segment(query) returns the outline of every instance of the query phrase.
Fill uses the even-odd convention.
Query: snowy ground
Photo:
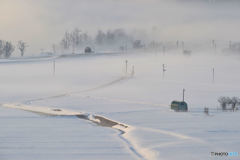
[[[229,157],[210,156],[211,152],[240,152],[240,126],[239,121],[240,112],[222,112],[217,109],[218,104],[217,99],[221,96],[240,96],[240,78],[239,73],[240,63],[240,56],[227,56],[210,53],[201,53],[191,56],[183,56],[173,53],[168,55],[157,54],[137,55],[133,54],[129,55],[94,56],[88,57],[56,58],[56,73],[53,77],[52,68],[53,64],[51,58],[41,59],[41,61],[16,59],[14,62],[0,61],[0,96],[1,104],[24,104],[32,107],[37,106],[55,108],[68,109],[93,115],[100,115],[129,126],[129,130],[124,133],[117,129],[109,127],[104,127],[90,121],[71,116],[48,116],[11,108],[0,107],[0,160],[48,159],[55,160],[66,159],[70,160],[79,159],[161,159],[166,160],[185,159],[239,159],[239,156]],[[169,106],[172,100],[181,100],[182,88],[186,89],[186,100],[189,105],[189,113],[179,113],[171,111]],[[125,76],[124,71],[125,59],[128,59],[130,73],[131,65],[135,66],[135,76],[131,78]],[[203,107],[210,107],[210,116],[204,115]],[[163,78],[162,71],[162,64],[166,64],[167,70]],[[212,81],[212,67],[215,67],[215,82]]]

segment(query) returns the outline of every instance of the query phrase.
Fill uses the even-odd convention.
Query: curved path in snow
[[[45,100],[59,98],[72,95],[72,94],[76,94],[88,92],[104,88],[108,87],[117,83],[121,81],[126,80],[132,77],[131,75],[127,75],[123,76],[114,80],[98,86],[96,87],[91,88],[79,91],[69,92],[67,92],[51,96],[38,98],[34,99],[27,100],[22,103],[26,104],[31,104],[32,102]]]
[[[139,145],[138,141],[133,134],[131,134],[133,131],[138,130],[143,130],[151,132],[155,132],[177,138],[181,140],[190,140],[194,142],[201,143],[205,143],[205,142],[197,138],[192,137],[174,132],[157,129],[138,127],[132,126],[119,122],[112,120],[100,115],[91,114],[89,113],[76,111],[57,108],[50,108],[46,107],[32,106],[20,104],[1,104],[2,107],[13,108],[36,113],[45,115],[54,116],[75,116],[81,119],[82,119],[86,120],[103,127],[109,127],[115,129],[119,131],[119,136],[126,144],[129,150],[134,154],[137,159],[150,159],[152,160],[159,159],[156,152],[150,148],[146,148]]]
[[[206,143],[199,139],[185,135],[176,133],[174,132],[157,129],[149,128],[138,127],[132,126],[115,121],[107,118],[103,116],[88,113],[69,110],[57,108],[53,108],[43,107],[36,106],[24,105],[25,104],[31,104],[32,102],[45,100],[69,96],[73,94],[80,94],[100,89],[105,88],[120,82],[128,79],[132,77],[131,75],[126,75],[119,78],[104,84],[92,88],[79,91],[64,93],[47,97],[38,98],[25,101],[24,104],[8,104],[1,104],[2,107],[13,108],[36,113],[41,114],[53,116],[75,116],[78,118],[86,120],[103,127],[107,127],[115,129],[119,131],[118,135],[120,139],[124,141],[130,151],[135,155],[136,159],[149,159],[154,160],[159,158],[156,151],[152,150],[151,147],[142,147],[138,142],[132,131],[140,130],[150,132],[154,132],[165,135],[171,136],[177,138],[181,140],[188,140],[193,141],[199,143]],[[93,98],[106,99],[116,101],[121,101],[129,103],[140,104],[146,104],[154,106],[168,106],[163,104],[156,104],[145,102],[133,101],[124,99],[120,99],[104,97],[95,97]],[[173,145],[176,143],[174,143],[169,145]],[[166,144],[164,145],[168,145],[170,144]],[[180,142],[175,142],[178,143]]]

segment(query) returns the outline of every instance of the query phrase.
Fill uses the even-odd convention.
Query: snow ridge
[[[100,115],[91,114],[89,113],[76,111],[57,108],[50,108],[46,107],[32,106],[20,104],[3,104],[0,106],[4,107],[18,109],[45,115],[56,116],[75,116],[81,119],[87,120],[99,126],[112,128],[118,130],[119,134],[118,135],[120,139],[124,141],[127,146],[127,147],[134,155],[137,159],[150,159],[152,160],[159,159],[157,152],[156,152],[150,148],[146,148],[141,146],[136,138],[133,133],[133,131],[139,130],[143,130],[151,132],[156,132],[162,134],[168,135],[182,140],[190,140],[194,142],[201,143],[207,143],[200,139],[181,134],[169,131],[158,129],[131,126],[126,124],[115,121]]]
[[[132,141],[132,137],[128,134],[134,127],[109,119],[103,116],[97,115],[81,112],[56,108],[52,108],[35,106],[31,106],[19,104],[1,104],[2,107],[17,109],[18,109],[35,113],[40,114],[52,116],[75,116],[81,119],[87,120],[92,122],[93,123],[103,127],[109,127],[117,130],[120,132],[118,136],[126,143],[130,151],[134,154],[137,159],[149,159],[145,152],[141,153],[142,150],[147,150],[145,149],[138,150],[141,148],[137,146],[135,141]]]

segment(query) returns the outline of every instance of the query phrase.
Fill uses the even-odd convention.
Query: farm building
[[[84,50],[85,54],[88,54],[93,52],[91,48],[90,47],[86,47]]]
[[[186,102],[184,101],[172,101],[171,105],[171,109],[172,109],[176,111],[188,111],[188,106]]]

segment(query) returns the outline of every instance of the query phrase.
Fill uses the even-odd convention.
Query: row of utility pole
[[[56,62],[54,59],[52,62],[52,72],[53,76],[55,76],[56,70]],[[125,73],[128,74],[128,60],[125,60]],[[135,73],[135,70],[134,65],[132,65],[131,75],[132,77]]]
[[[165,76],[165,72],[167,71],[166,66],[166,64],[163,64],[162,67],[162,77],[164,80]],[[216,82],[215,81],[215,69],[213,66],[212,71],[212,83]]]
[[[162,67],[162,77],[164,80],[165,76],[165,72],[167,71],[166,66],[166,64],[163,64]],[[56,62],[57,61],[53,60],[53,66],[52,64],[53,70],[52,68],[53,76],[55,76],[56,70]],[[212,83],[216,82],[215,81],[215,69],[213,66],[212,71]],[[128,60],[125,60],[125,73],[128,74]],[[133,64],[132,66],[131,75],[133,76],[135,73],[135,69]]]
[[[177,40],[176,43],[176,48],[179,49],[179,48],[183,50],[185,50],[185,43],[186,42]],[[212,40],[211,43],[211,48],[215,49],[214,50],[214,52],[217,52],[217,44],[215,40]],[[163,44],[162,47],[162,52],[165,53],[166,51],[166,47],[167,49],[166,45]],[[228,47],[231,48],[232,46],[232,42],[230,39]]]

